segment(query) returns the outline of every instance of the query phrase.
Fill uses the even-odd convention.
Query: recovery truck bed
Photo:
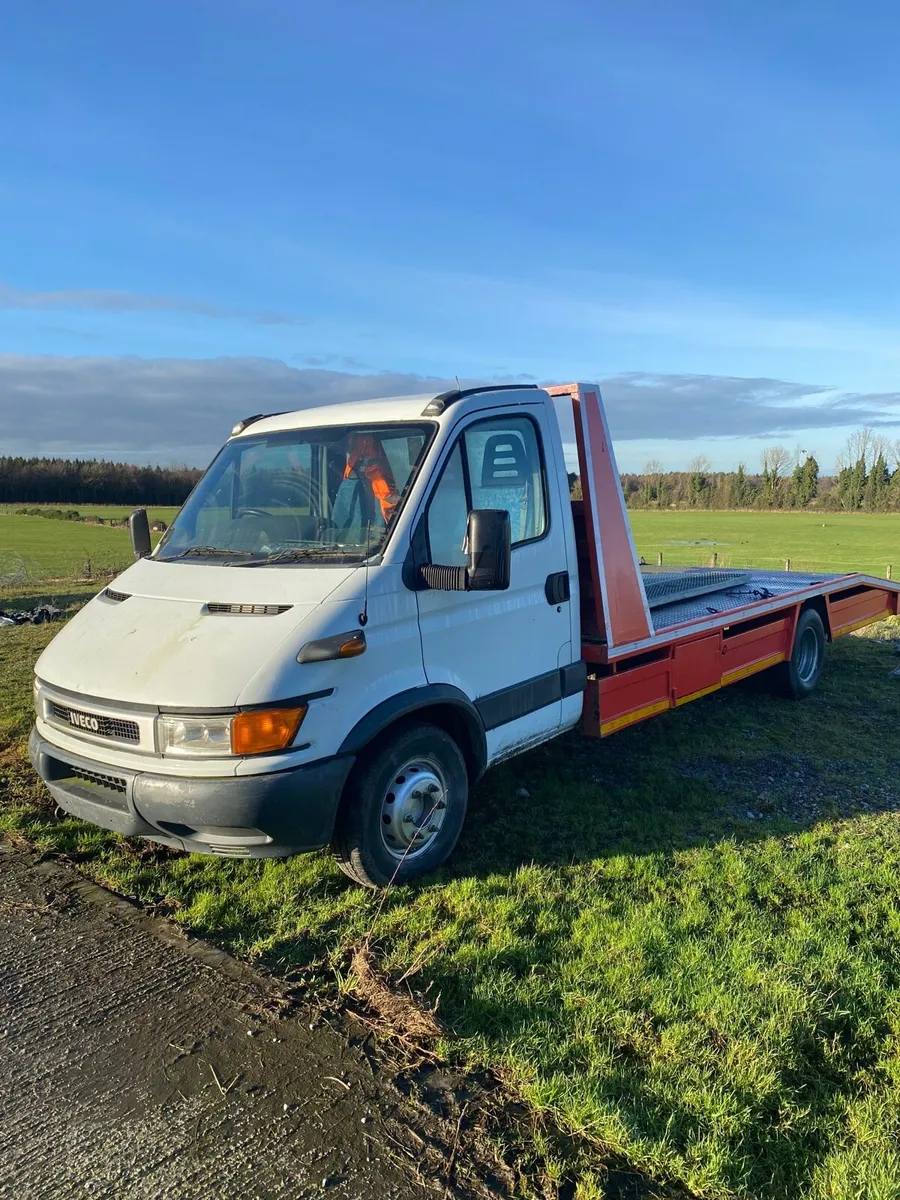
[[[808,609],[816,610],[828,641],[898,612],[900,584],[859,574],[710,570],[642,574],[639,566],[599,390],[590,385],[574,384],[547,389],[552,395],[572,399],[583,500],[572,502],[578,563],[583,658],[589,673],[583,708],[583,728],[588,735],[603,736],[706,695],[760,672],[793,662],[797,626]]]

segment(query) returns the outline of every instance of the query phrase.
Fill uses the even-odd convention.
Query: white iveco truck
[[[540,390],[495,388],[311,409],[241,421],[151,555],[142,513],[133,518],[139,560],[81,611],[44,651],[35,670],[36,725],[30,744],[32,762],[62,808],[99,825],[187,850],[239,856],[287,855],[333,842],[340,864],[359,881],[376,886],[431,870],[448,856],[462,828],[470,783],[492,763],[575,724],[581,715],[584,670],[580,663],[577,605],[547,603],[547,574],[574,569],[574,547],[562,443],[549,397]]]
[[[837,577],[722,571],[643,578],[637,564],[598,388],[567,384],[556,388],[493,387],[284,413],[241,420],[152,554],[146,512],[131,517],[136,562],[61,629],[36,664],[31,761],[62,809],[102,826],[185,850],[236,856],[283,856],[332,843],[343,870],[369,887],[412,878],[443,863],[460,835],[471,785],[487,767],[583,722],[586,733],[604,736],[765,669],[795,698],[809,694],[818,679],[826,640],[898,611],[898,584],[856,575]],[[585,500],[571,502],[555,403],[563,399],[573,414]]]

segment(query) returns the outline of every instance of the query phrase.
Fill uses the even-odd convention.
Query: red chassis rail
[[[791,659],[795,630],[802,610],[813,605],[818,610],[830,640],[900,612],[900,584],[852,573],[813,584],[784,575],[786,589],[768,598],[655,630],[639,567],[599,390],[595,385],[573,384],[546,389],[555,396],[571,396],[584,500],[573,504],[579,565],[583,658],[588,664],[589,679],[584,699],[583,728],[588,735],[605,736]]]

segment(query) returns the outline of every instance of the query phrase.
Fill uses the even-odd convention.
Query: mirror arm
[[[464,591],[469,590],[468,567],[431,564],[420,566],[421,578],[428,589],[446,591]]]

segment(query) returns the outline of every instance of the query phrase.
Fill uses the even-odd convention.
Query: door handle
[[[545,585],[545,593],[548,604],[555,606],[559,605],[570,600],[570,583],[568,571],[562,571],[548,575]]]

